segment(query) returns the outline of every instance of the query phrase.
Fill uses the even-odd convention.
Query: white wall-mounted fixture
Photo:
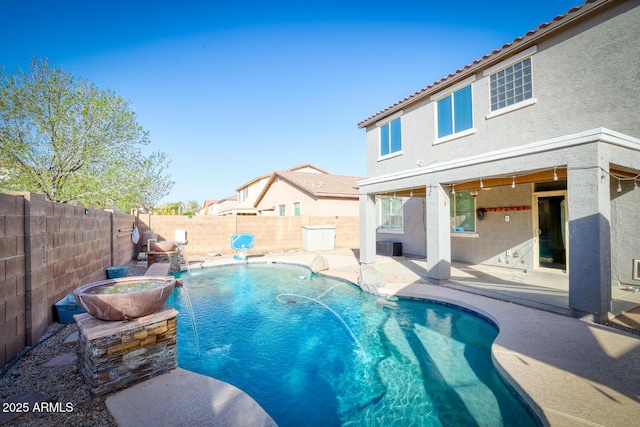
[[[187,234],[186,230],[183,230],[178,229],[174,230],[174,241],[178,244],[185,244],[188,242],[187,238]]]
[[[416,162],[416,163],[418,167],[422,167],[424,164],[422,159],[418,159]]]
[[[635,280],[640,280],[640,259],[633,259],[632,262],[633,267],[632,274],[632,279]]]

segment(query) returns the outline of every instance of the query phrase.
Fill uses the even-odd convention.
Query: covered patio
[[[637,189],[640,175],[640,140],[603,128],[591,130],[456,160],[430,163],[416,168],[360,180],[360,260],[363,265],[374,264],[379,268],[377,244],[382,241],[400,243],[403,253],[423,260],[422,266],[413,259],[409,268],[420,272],[420,279],[433,284],[454,286],[488,296],[495,296],[532,306],[590,320],[605,321],[640,304],[640,295],[634,292],[640,281],[632,270],[633,259],[640,258],[640,246],[636,237],[640,226],[637,209],[640,204],[640,193]],[[400,227],[385,227],[380,207],[392,206],[393,199],[401,199],[402,211],[391,212],[388,217],[401,216]],[[467,199],[467,206],[459,205],[457,199],[462,193]]]

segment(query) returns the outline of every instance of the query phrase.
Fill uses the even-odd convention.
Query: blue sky
[[[174,188],[162,202],[219,199],[235,194],[236,188],[257,176],[309,162],[336,175],[366,176],[365,157],[365,133],[356,123],[471,62],[582,3],[582,0],[544,0],[533,2],[502,0],[479,3],[475,1],[336,1],[332,0],[264,1],[144,1],[0,0],[0,63],[10,75],[18,66],[25,70],[32,55],[48,58],[50,63],[130,100],[144,129],[149,131],[152,143],[147,150],[169,153]]]

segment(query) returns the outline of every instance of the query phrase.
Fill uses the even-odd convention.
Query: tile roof
[[[280,179],[305,192],[316,198],[352,198],[357,199],[359,196],[357,182],[365,177],[334,175],[326,173],[299,172],[289,169],[274,172],[257,198],[254,203],[254,207],[257,207],[276,179]]]
[[[287,171],[295,171],[301,169],[308,168],[312,168],[317,170],[323,173],[328,174],[328,172],[310,163],[305,163],[307,164],[303,164],[289,168],[285,169]],[[260,180],[268,178],[272,176],[273,172],[267,174],[261,175],[254,178],[248,182],[237,188],[236,191],[239,191],[244,188],[249,186],[254,183]]]
[[[325,174],[298,172],[288,170],[286,171],[276,171],[274,174],[285,181],[316,197],[338,197],[345,198],[358,197],[358,190],[357,181],[363,179],[363,177],[346,176]]]
[[[550,22],[540,24],[537,29],[528,31],[525,35],[514,39],[511,43],[506,43],[501,47],[446,76],[435,82],[361,121],[357,125],[359,129],[365,127],[373,122],[399,110],[411,103],[430,95],[455,82],[461,80],[471,74],[498,61],[522,47],[528,47],[529,43],[546,34],[566,24],[598,7],[616,0],[586,0],[582,5],[573,7],[564,14],[555,16]]]

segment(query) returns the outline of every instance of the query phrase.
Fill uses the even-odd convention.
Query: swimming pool
[[[181,367],[233,384],[249,394],[270,414],[279,426],[381,426],[402,425],[431,426],[471,425],[486,426],[513,425],[538,425],[536,421],[499,378],[492,364],[490,348],[498,330],[489,322],[471,313],[457,308],[429,302],[408,300],[391,301],[365,293],[350,283],[313,274],[306,267],[284,264],[241,264],[204,269],[180,274],[189,293],[199,336],[195,339],[186,299],[177,288],[167,302],[178,309],[178,362]]]

